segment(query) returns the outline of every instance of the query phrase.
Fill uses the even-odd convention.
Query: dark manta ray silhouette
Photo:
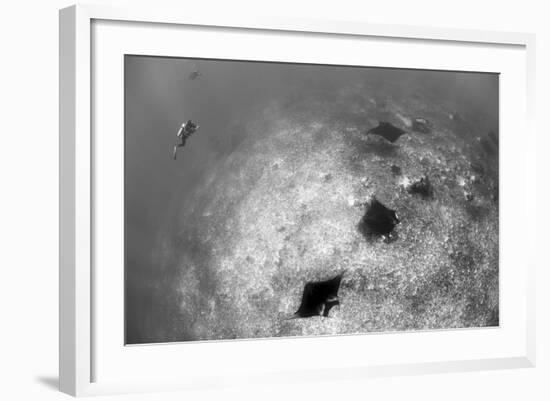
[[[332,307],[339,305],[338,292],[341,280],[344,273],[342,273],[329,280],[313,282],[308,282],[304,287],[301,303],[293,318],[305,318],[315,316],[319,316],[328,317],[330,311]]]
[[[367,136],[372,134],[380,136],[384,138],[389,142],[394,143],[402,135],[406,133],[405,131],[387,122],[379,122],[378,126],[367,131]]]
[[[366,237],[373,235],[380,235],[384,237],[389,237],[395,227],[399,222],[398,216],[394,210],[388,208],[375,198],[373,198],[367,206],[366,211],[359,223],[358,227],[361,233]]]

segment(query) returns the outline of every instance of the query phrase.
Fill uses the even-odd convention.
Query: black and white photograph
[[[407,331],[473,329],[499,326],[499,77],[498,73],[425,70],[373,67],[126,55],[124,59],[124,211],[125,343],[129,345],[157,343],[402,332]]]

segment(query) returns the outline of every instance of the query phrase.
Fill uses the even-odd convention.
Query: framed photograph
[[[534,314],[535,218],[535,142],[532,127],[534,72],[534,36],[527,34],[376,25],[366,23],[262,18],[222,19],[149,9],[117,9],[101,6],[74,6],[60,11],[60,390],[75,395],[205,388],[252,383],[279,383],[451,371],[529,367],[535,364]]]

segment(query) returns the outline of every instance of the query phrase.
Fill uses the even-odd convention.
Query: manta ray
[[[365,237],[376,236],[381,236],[389,239],[395,226],[400,222],[395,210],[390,209],[375,198],[373,198],[368,204],[364,215],[358,225],[359,230]]]
[[[305,283],[301,303],[293,318],[304,318],[318,316],[328,317],[330,311],[332,307],[339,305],[338,291],[343,274],[342,273],[329,280],[321,281],[311,282]]]
[[[379,122],[378,126],[367,131],[367,135],[377,135],[382,137],[388,141],[393,143],[399,139],[399,137],[406,133],[405,131],[395,126],[388,122]]]

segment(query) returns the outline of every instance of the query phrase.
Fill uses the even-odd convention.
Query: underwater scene
[[[499,325],[499,74],[325,65],[138,56],[125,56],[125,344],[264,338],[486,327]]]

